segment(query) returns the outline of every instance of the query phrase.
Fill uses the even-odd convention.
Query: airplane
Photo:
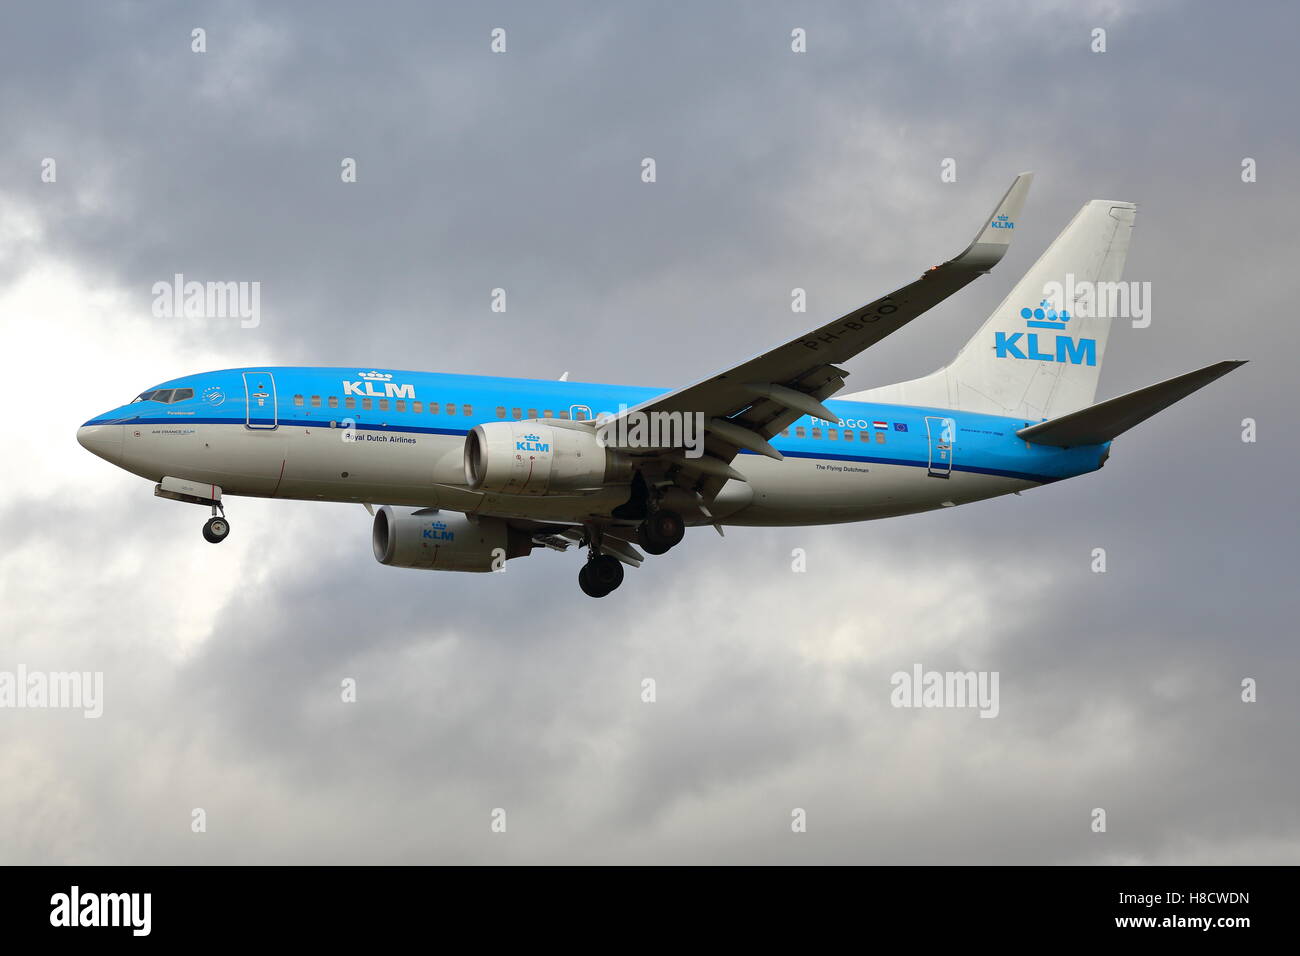
[[[237,496],[362,503],[373,516],[372,548],[381,564],[411,569],[488,572],[539,549],[587,551],[578,581],[585,594],[602,598],[621,586],[625,570],[679,545],[687,527],[794,526],[864,521],[933,510],[1019,492],[1099,470],[1117,436],[1244,363],[1227,360],[1102,402],[1094,402],[1111,320],[1096,290],[1118,285],[1136,215],[1134,202],[1089,200],[950,363],[926,377],[843,395],[847,362],[991,270],[1009,249],[1033,175],[1018,175],[967,248],[901,288],[757,356],[676,390],[551,380],[486,377],[385,369],[282,367],[226,369],[164,381],[79,427],[77,441],[100,458],[155,483],[155,496],[211,508],[202,534],[215,544],[229,537],[223,498]]]

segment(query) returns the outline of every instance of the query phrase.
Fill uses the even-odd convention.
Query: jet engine
[[[571,421],[555,420],[545,423],[535,421],[493,422],[475,426],[465,439],[465,482],[474,490],[504,494],[535,496],[577,494],[632,480],[632,464],[627,455],[603,446],[592,427]]]
[[[457,571],[486,572],[500,568],[505,560],[528,555],[534,545],[528,532],[510,527],[503,519],[488,517],[479,518],[435,509],[397,509],[385,505],[376,512],[372,532],[372,545],[377,560],[382,564],[395,567]]]

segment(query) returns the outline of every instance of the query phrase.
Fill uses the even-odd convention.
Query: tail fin
[[[1088,201],[948,366],[922,378],[843,397],[849,399],[950,408],[1038,420],[1055,417],[1089,406],[1094,401],[1111,320],[1102,283],[1118,283],[1127,254],[1137,206],[1128,202],[1096,200]]]
[[[1056,418],[1020,429],[1016,435],[1030,442],[1063,447],[1097,444],[1109,441],[1150,417],[1245,363],[1241,361],[1224,361]]]

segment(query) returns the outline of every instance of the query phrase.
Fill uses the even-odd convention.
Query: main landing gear
[[[624,577],[622,563],[611,555],[603,555],[593,554],[579,572],[579,584],[584,593],[595,598],[603,597],[619,587]]]
[[[592,597],[604,597],[619,587],[624,579],[624,569],[621,561],[613,555],[600,553],[600,530],[588,528],[587,542],[591,547],[587,561],[579,573],[579,583],[583,592]],[[684,520],[679,513],[665,509],[658,509],[650,512],[638,527],[637,542],[647,553],[654,555],[664,554],[683,539],[685,530]]]
[[[682,541],[685,531],[685,525],[682,516],[675,511],[664,509],[658,509],[651,512],[638,528],[638,544],[650,555],[662,555]]]
[[[213,506],[213,515],[204,525],[202,533],[205,540],[214,544],[223,542],[230,533],[230,525],[223,512],[218,514],[218,506]]]

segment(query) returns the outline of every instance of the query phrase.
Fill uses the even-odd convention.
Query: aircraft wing
[[[703,413],[707,426],[704,458],[676,461],[677,467],[696,470],[715,490],[728,478],[742,477],[729,464],[741,448],[780,459],[781,455],[766,441],[803,415],[835,419],[820,402],[841,389],[847,372],[838,367],[992,269],[1006,253],[1032,179],[1032,173],[1022,173],[1013,182],[971,244],[956,257],[932,268],[908,285],[771,350],[699,382],[659,396],[623,413],[623,417],[648,412]]]

